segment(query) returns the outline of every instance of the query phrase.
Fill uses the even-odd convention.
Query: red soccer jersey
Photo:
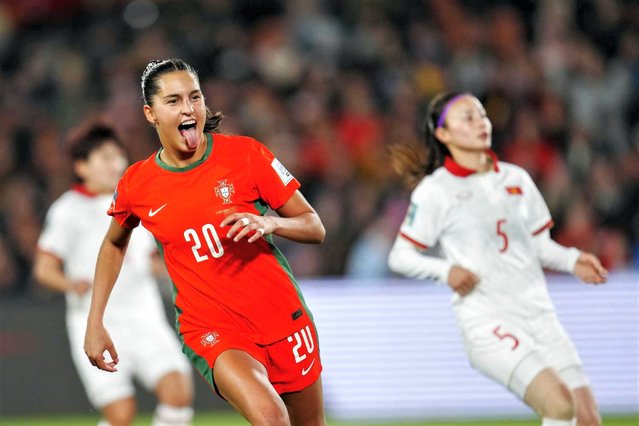
[[[310,315],[285,258],[272,242],[271,235],[249,244],[246,237],[236,243],[225,236],[230,226],[220,229],[220,222],[234,211],[264,215],[268,208],[277,209],[284,205],[301,185],[281,164],[268,149],[254,139],[246,137],[207,134],[207,149],[202,159],[185,168],[174,168],[161,161],[158,153],[129,167],[119,184],[109,213],[124,227],[133,228],[141,222],[155,237],[174,285],[174,301],[177,317],[176,327],[182,335],[191,331],[224,329],[240,331],[254,338],[256,343],[269,344],[287,336],[297,330],[295,320],[303,315]]]

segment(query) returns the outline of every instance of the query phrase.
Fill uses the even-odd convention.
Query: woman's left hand
[[[593,254],[586,252],[581,252],[579,257],[575,266],[574,275],[584,282],[587,283],[600,284],[606,282],[607,278],[608,272],[601,264],[600,260]]]
[[[261,216],[248,213],[234,213],[224,218],[220,225],[222,227],[232,225],[227,234],[227,238],[233,238],[233,242],[238,242],[243,238],[248,236],[247,242],[252,243],[264,236],[272,233],[272,227],[270,224],[270,218],[267,216]]]

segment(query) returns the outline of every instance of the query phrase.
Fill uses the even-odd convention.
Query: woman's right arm
[[[91,287],[91,283],[85,280],[72,280],[68,278],[64,271],[64,265],[62,260],[53,254],[40,250],[36,250],[33,263],[33,275],[37,283],[52,290],[65,293],[72,292],[81,295],[85,294]]]
[[[411,278],[424,279],[433,279],[447,284],[456,292],[463,296],[471,292],[479,280],[477,276],[466,269],[456,265],[451,264],[447,260],[424,254],[417,250],[411,243],[400,236],[398,236],[390,252],[388,262],[390,269],[394,272]]]
[[[388,263],[390,269],[396,273],[410,278],[423,279],[434,279],[442,283],[447,283],[450,270],[453,265],[444,259],[426,255],[414,247],[409,241],[398,235],[389,254]]]
[[[90,309],[87,321],[87,327],[85,336],[84,349],[91,363],[102,370],[113,372],[118,362],[117,353],[109,335],[103,324],[103,318],[108,300],[121,268],[132,230],[124,228],[116,221],[112,219],[110,226],[100,248],[96,266]],[[104,357],[104,350],[109,351],[112,361],[108,363]]]

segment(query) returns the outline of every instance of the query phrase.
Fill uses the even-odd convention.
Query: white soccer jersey
[[[528,174],[521,167],[495,160],[494,169],[485,173],[476,173],[460,166],[448,157],[445,165],[423,179],[412,194],[410,208],[400,230],[399,239],[410,241],[417,249],[426,249],[438,245],[446,261],[436,264],[439,274],[432,274],[444,280],[450,265],[459,265],[475,273],[481,279],[472,292],[463,298],[455,293],[453,301],[459,320],[481,314],[500,312],[529,316],[555,310],[548,294],[544,274],[535,250],[534,236],[546,232],[553,224],[547,207],[541,195]],[[566,251],[565,254],[576,260],[575,251]]]
[[[110,218],[106,213],[113,197],[109,195],[94,195],[88,193],[78,186],[68,191],[55,201],[48,211],[42,233],[38,242],[38,249],[58,257],[63,262],[65,275],[72,280],[86,280],[92,283],[99,249],[110,223]],[[137,321],[156,321],[160,319],[165,322],[165,316],[157,285],[151,274],[151,256],[155,248],[153,236],[141,227],[133,232],[120,274],[112,293],[104,317],[105,326],[129,326]],[[69,291],[66,295],[67,301],[67,320],[81,320],[85,322],[90,308],[91,291],[80,296]]]
[[[170,327],[166,317],[157,285],[151,274],[151,256],[155,248],[153,237],[142,226],[133,232],[119,277],[113,289],[103,320],[117,349],[120,360],[117,375],[96,369],[89,362],[83,350],[83,345],[87,318],[90,306],[91,292],[80,295],[70,292],[66,293],[67,303],[66,322],[72,357],[89,399],[95,408],[99,408],[121,399],[133,396],[135,392],[133,381],[134,376],[148,391],[153,391],[161,378],[172,371],[190,375],[191,369],[186,357],[181,353],[181,347],[174,330]],[[113,198],[109,195],[92,195],[79,186],[62,195],[49,209],[43,230],[38,243],[38,249],[58,257],[63,262],[64,272],[69,279],[93,281],[95,267],[100,246],[109,226],[110,218],[106,213]]]

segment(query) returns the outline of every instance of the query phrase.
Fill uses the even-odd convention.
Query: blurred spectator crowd
[[[111,121],[124,137],[132,162],[145,158],[160,146],[156,134],[143,118],[138,77],[150,59],[179,57],[197,67],[209,108],[223,111],[222,132],[250,135],[266,144],[302,183],[302,192],[317,209],[327,229],[326,243],[320,246],[280,243],[298,277],[326,276],[387,277],[386,256],[405,213],[409,194],[389,167],[387,147],[394,142],[420,141],[423,114],[428,101],[441,90],[471,91],[484,102],[494,127],[493,146],[501,159],[523,166],[533,177],[545,197],[555,222],[553,237],[561,243],[595,252],[612,271],[637,268],[639,252],[639,11],[638,2],[617,0],[530,0],[508,1],[470,0],[195,0],[191,1],[109,0],[2,0],[0,8],[0,294],[28,294],[33,287],[30,276],[31,262],[47,206],[73,183],[73,176],[64,143],[70,130],[90,119]]]

